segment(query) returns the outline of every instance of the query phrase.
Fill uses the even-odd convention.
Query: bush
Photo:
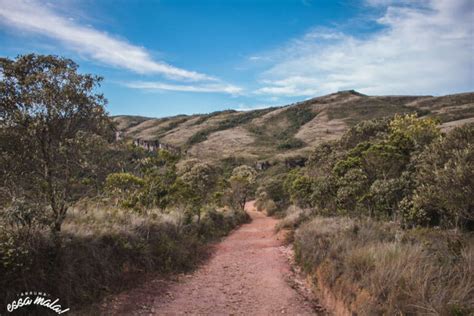
[[[129,173],[113,173],[107,176],[106,181],[105,189],[108,195],[114,198],[116,202],[116,205],[132,208],[138,204],[139,200],[139,192],[144,186],[146,182],[142,179]]]
[[[277,148],[280,149],[284,150],[295,149],[303,147],[305,144],[302,140],[295,138],[291,138],[286,140],[285,140],[278,144]]]
[[[226,235],[233,229],[237,226],[244,223],[248,222],[250,219],[249,215],[245,212],[238,210],[231,210],[223,212],[213,209],[209,209],[206,213],[201,223],[200,231],[202,235],[205,240],[214,240],[218,238],[222,237]]]
[[[474,124],[469,124],[454,130],[444,138],[432,144],[420,156],[416,168],[416,174],[415,179],[417,186],[413,194],[411,208],[405,211],[404,216],[405,223],[409,225],[441,225],[447,228],[456,227],[474,231],[474,202],[472,198],[474,193]]]
[[[419,119],[414,115],[396,116],[390,120],[377,120],[360,123],[346,132],[340,141],[321,144],[312,153],[305,167],[288,171],[284,185],[285,190],[290,196],[291,202],[302,208],[311,207],[320,215],[334,215],[367,216],[383,220],[400,220],[403,226],[429,225],[449,228],[456,227],[470,230],[474,229],[474,206],[471,199],[474,194],[473,170],[474,152],[473,146],[474,124],[469,124],[454,130],[445,137],[442,137],[436,121],[429,119]]]
[[[284,187],[284,181],[285,179],[283,175],[278,175],[273,177],[268,178],[263,181],[257,190],[257,202],[262,200],[269,199],[273,200],[279,208],[284,208],[289,201],[289,196],[286,191]]]
[[[370,141],[381,138],[388,133],[389,127],[389,119],[376,119],[372,120],[363,121],[352,127],[343,135],[340,142],[343,147],[347,149],[355,147],[358,144],[363,142]]]
[[[270,199],[265,202],[263,207],[266,212],[268,216],[272,216],[276,214],[279,210],[276,204],[273,200]]]
[[[310,206],[311,201],[312,185],[312,180],[307,176],[299,169],[294,169],[288,173],[284,183],[284,187],[290,196],[291,202],[295,204],[304,208]]]

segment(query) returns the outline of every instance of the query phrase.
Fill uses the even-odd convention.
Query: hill
[[[184,115],[162,118],[151,118],[135,116],[113,116],[118,128],[128,138],[148,140],[158,140],[162,143],[180,147],[187,156],[208,160],[224,159],[231,157],[249,161],[265,160],[274,161],[281,161],[287,158],[306,154],[313,147],[321,142],[338,138],[350,127],[363,120],[391,116],[395,114],[416,112],[419,116],[436,117],[441,121],[443,130],[447,131],[458,125],[474,121],[474,92],[435,97],[431,96],[369,96],[350,90],[335,93],[284,106],[243,112],[230,110],[198,115]]]

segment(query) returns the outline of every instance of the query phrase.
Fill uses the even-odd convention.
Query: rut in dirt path
[[[255,211],[253,201],[246,204],[247,211],[252,218],[252,222],[241,226],[217,245],[211,259],[196,271],[179,279],[179,281],[160,285],[160,280],[150,280],[149,284],[156,284],[162,289],[166,285],[165,294],[158,294],[153,285],[144,289],[141,295],[126,295],[118,300],[121,306],[117,309],[109,309],[108,313],[115,315],[274,315],[278,314],[301,315],[314,315],[313,303],[305,298],[292,288],[286,280],[292,278],[289,261],[282,251],[282,238],[276,235],[274,230],[277,220]],[[148,304],[140,306],[144,301]]]

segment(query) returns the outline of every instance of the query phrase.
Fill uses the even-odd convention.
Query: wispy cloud
[[[184,85],[176,84],[172,84],[161,82],[134,81],[136,82],[132,82],[124,83],[125,86],[130,88],[137,89],[152,91],[175,91],[186,92],[219,93],[225,93],[233,95],[237,95],[242,92],[242,88],[232,85],[224,83],[205,83],[193,85],[189,84]]]
[[[368,5],[382,6],[384,13],[375,21],[383,28],[369,36],[359,37],[335,30],[321,29],[313,29],[302,37],[291,41],[280,49],[266,54],[273,59],[273,64],[261,74],[260,87],[254,92],[260,94],[290,96],[306,96],[319,95],[345,89],[356,89],[369,94],[440,94],[474,90],[474,22],[474,5],[472,0],[422,0],[409,2],[402,0],[367,0]]]
[[[60,41],[70,49],[83,54],[106,65],[127,69],[137,73],[146,74],[160,74],[172,79],[189,80],[193,81],[206,80],[216,81],[217,79],[208,75],[175,67],[166,63],[154,60],[145,48],[137,46],[99,30],[81,25],[47,7],[35,1],[19,0],[0,0],[0,24],[29,32],[43,35]]]

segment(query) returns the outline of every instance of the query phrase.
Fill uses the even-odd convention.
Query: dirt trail
[[[271,315],[279,314],[300,315],[314,315],[313,304],[292,288],[286,280],[291,274],[290,266],[281,246],[281,238],[274,233],[274,228],[277,220],[255,211],[253,203],[249,202],[246,207],[247,211],[252,218],[252,222],[244,225],[233,232],[215,247],[215,251],[210,260],[193,273],[185,276],[176,282],[169,284],[165,291],[161,290],[161,295],[145,298],[153,293],[151,289],[145,290],[140,297],[141,303],[134,305],[122,303],[120,310],[106,308],[114,314],[141,315]],[[159,287],[165,285],[156,280]],[[141,305],[144,301],[148,304]],[[136,300],[129,297],[128,300]]]

